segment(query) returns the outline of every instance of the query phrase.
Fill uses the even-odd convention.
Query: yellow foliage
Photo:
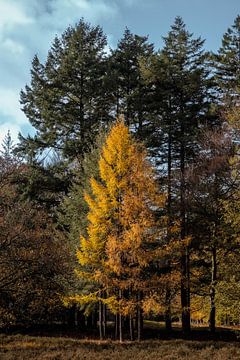
[[[103,147],[99,163],[100,182],[95,179],[90,180],[92,195],[85,194],[85,199],[89,207],[87,237],[80,237],[80,247],[77,253],[77,257],[82,268],[81,273],[86,272],[83,276],[98,283],[100,287],[108,288],[108,296],[103,300],[114,313],[123,309],[127,313],[131,313],[135,307],[131,297],[124,298],[116,296],[115,289],[138,291],[146,291],[151,284],[151,279],[142,274],[146,268],[161,255],[160,248],[162,238],[166,236],[165,226],[167,222],[165,216],[160,220],[156,221],[154,211],[165,206],[166,197],[164,193],[159,193],[153,170],[147,159],[146,152],[141,145],[134,140],[121,119],[112,128]]]
[[[144,314],[148,315],[148,314],[152,313],[158,315],[156,314],[164,313],[164,307],[160,301],[159,296],[155,293],[151,294],[149,294],[144,300],[142,306]]]
[[[191,315],[193,320],[202,320],[205,322],[207,322],[209,314],[210,308],[210,304],[209,299],[207,296],[203,296],[193,295],[191,301]]]

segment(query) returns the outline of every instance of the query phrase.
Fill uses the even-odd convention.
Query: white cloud
[[[98,21],[101,19],[107,19],[117,15],[117,8],[116,4],[112,1],[111,5],[104,0],[94,0],[90,1],[86,0],[52,0],[49,4],[48,10],[38,16],[41,18],[41,24],[50,28],[54,28],[61,31],[65,29],[65,27],[77,21],[83,16],[87,21],[94,22]]]
[[[125,5],[129,7],[136,5],[140,5],[138,4],[142,3],[142,0],[122,0]]]
[[[23,53],[25,49],[25,47],[20,43],[10,38],[6,38],[2,43],[2,45],[5,49],[10,51],[12,54],[19,55]]]
[[[5,0],[0,0],[0,31],[4,30],[5,31],[6,31],[16,26],[30,24],[34,22],[34,19],[28,16],[25,11],[21,6],[19,1]]]
[[[19,91],[17,90],[0,88],[0,117],[1,115],[5,118],[9,118],[9,120],[13,121],[15,124],[20,125],[26,124],[26,118],[23,112],[21,111],[19,101]]]
[[[115,15],[117,10],[116,5],[112,4],[111,6],[105,2],[101,0],[90,1],[84,0],[68,0],[70,1],[65,0],[66,6],[70,6],[67,4],[72,3],[72,5],[77,7],[78,9],[83,11],[89,17],[98,18],[105,17],[111,15]],[[62,2],[58,0],[59,4],[60,3]]]

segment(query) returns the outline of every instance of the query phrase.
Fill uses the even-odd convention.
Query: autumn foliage
[[[85,199],[89,206],[87,236],[80,239],[80,247],[77,255],[81,268],[80,275],[99,285],[99,292],[96,292],[96,298],[106,303],[112,312],[124,315],[133,315],[137,307],[142,307],[145,298],[156,285],[157,277],[149,268],[160,259],[161,247],[164,243],[165,235],[164,227],[165,221],[164,217],[157,218],[156,211],[162,209],[165,203],[165,195],[159,192],[152,167],[147,159],[147,155],[143,147],[134,140],[121,119],[112,128],[103,147],[99,163],[100,182],[93,178],[90,178],[92,194],[85,194]],[[88,300],[93,300],[91,293]],[[141,294],[141,300],[139,300],[138,294]],[[84,302],[88,299],[85,295]]]

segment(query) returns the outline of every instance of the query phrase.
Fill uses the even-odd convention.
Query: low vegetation
[[[179,340],[152,340],[132,343],[128,342],[121,344],[117,342],[105,341],[81,340],[69,338],[34,337],[30,336],[15,335],[13,336],[0,336],[0,358],[3,360],[35,359],[48,360],[52,359],[73,360],[81,360],[85,359],[92,360],[126,360],[130,359],[139,360],[162,359],[160,360],[197,359],[231,360],[240,358],[240,344],[236,342],[193,341]]]

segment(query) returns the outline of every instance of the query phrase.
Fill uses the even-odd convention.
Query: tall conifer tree
[[[146,59],[153,54],[153,44],[149,43],[147,37],[133,34],[129,29],[126,29],[121,40],[119,41],[116,49],[112,51],[110,58],[110,70],[112,75],[115,80],[113,84],[114,106],[117,116],[124,114],[126,125],[134,125],[136,130],[138,131],[139,136],[143,136],[144,123],[148,114],[147,103],[146,101],[147,97],[147,87],[144,83],[140,69],[140,59]]]
[[[35,154],[46,149],[53,149],[61,153],[66,157],[71,159],[84,153],[94,138],[97,132],[99,123],[103,123],[109,120],[109,108],[106,94],[107,90],[105,85],[106,69],[105,56],[106,38],[100,26],[92,27],[82,19],[75,27],[69,27],[61,37],[56,37],[48,54],[46,62],[42,64],[36,54],[33,60],[31,74],[31,84],[21,91],[21,102],[23,110],[32,125],[36,130],[36,135],[25,139],[21,136],[21,144],[18,148],[25,153],[31,152]]]
[[[227,96],[228,101],[236,99],[236,93],[238,88],[238,95],[237,99],[239,100],[240,76],[240,16],[238,15],[235,20],[233,25],[227,29],[227,31],[224,35],[222,41],[222,45],[215,56],[216,76],[217,83],[219,87],[220,92],[225,96],[225,102]]]
[[[156,286],[156,279],[152,273],[148,271],[149,266],[160,259],[160,248],[165,238],[164,231],[160,232],[155,221],[154,206],[164,207],[165,196],[158,193],[152,170],[146,159],[145,151],[134,142],[127,128],[121,120],[112,128],[103,148],[99,164],[101,182],[91,179],[92,196],[86,195],[86,200],[89,207],[87,237],[81,237],[78,259],[82,267],[82,275],[99,284],[101,291],[101,296],[106,297],[100,300],[106,302],[111,309],[119,314],[119,336],[122,341],[122,315],[128,315],[133,316],[136,306],[140,315],[144,294],[148,293],[154,280]],[[139,318],[138,338],[141,336],[141,318]]]
[[[189,235],[187,228],[186,188],[185,175],[188,164],[192,162],[198,149],[198,138],[199,130],[204,126],[210,103],[209,85],[209,71],[207,67],[207,56],[203,49],[204,42],[201,38],[193,39],[192,35],[187,31],[182,19],[177,17],[169,33],[164,39],[164,48],[155,56],[143,66],[143,72],[152,89],[152,107],[157,115],[153,127],[154,131],[153,153],[158,162],[160,170],[167,170],[166,179],[166,186],[168,194],[168,214],[170,223],[174,212],[180,218],[181,228],[181,236],[182,242]],[[190,273],[189,264],[189,247],[187,246],[182,255],[182,282],[181,286],[182,312],[182,319],[184,332],[190,331],[190,290],[189,277]]]

